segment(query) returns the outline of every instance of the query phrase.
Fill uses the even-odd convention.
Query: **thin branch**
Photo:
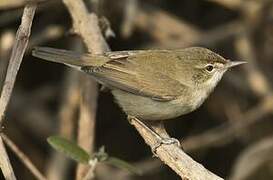
[[[71,15],[73,20],[74,26],[73,26],[76,33],[77,33],[82,37],[85,44],[90,52],[94,53],[98,53],[98,54],[109,50],[109,48],[106,42],[103,37],[99,27],[98,24],[98,19],[96,15],[94,14],[89,14],[82,0],[77,1],[73,0],[63,0],[64,3],[68,9]]]
[[[11,58],[10,58],[6,76],[5,79],[0,97],[0,124],[2,124],[7,106],[11,96],[16,77],[18,71],[25,51],[27,46],[30,34],[32,22],[37,6],[36,2],[32,4],[29,4],[25,6],[24,11],[22,17],[21,25],[20,25],[16,35],[16,38],[15,43],[12,50]],[[1,156],[0,160],[1,168],[4,173],[5,178],[8,179],[16,179],[14,173],[10,164],[9,159],[6,152],[1,137],[0,139],[0,150]]]
[[[182,150],[177,144],[162,144],[157,147],[155,154],[166,164],[172,169],[183,179],[197,180],[201,179],[208,180],[220,180],[223,178],[221,178],[209,171],[200,164],[195,161],[189,156],[184,152]],[[149,146],[154,147],[162,140],[150,129],[143,123],[137,119],[135,118],[131,118],[131,123],[138,131],[145,141]]]
[[[28,43],[31,30],[32,22],[35,12],[37,5],[38,4],[27,4],[25,8],[23,14],[21,24],[17,32],[16,37],[15,43],[13,47],[12,52],[7,71],[7,74],[4,83],[0,98],[0,124],[2,123],[6,109],[8,103],[12,92],[16,77],[18,71],[25,51]]]
[[[68,0],[63,0],[63,2],[66,6],[72,16],[73,22],[74,31],[81,36],[84,42],[87,47],[89,52],[96,53],[101,53],[109,50],[109,48],[103,37],[98,24],[98,17],[94,14],[90,14],[82,1]],[[81,88],[83,88],[83,95],[82,100],[80,106],[80,113],[78,135],[78,144],[86,150],[91,153],[94,149],[95,129],[95,122],[97,103],[96,104],[98,94],[97,93],[97,83],[89,78],[83,76],[82,81]],[[86,172],[88,171],[88,167],[81,165],[79,165],[77,169],[77,179],[80,179],[85,176]]]
[[[46,179],[42,174],[35,166],[27,156],[19,149],[11,139],[3,133],[1,135],[3,139],[6,144],[18,157],[22,162],[30,171],[37,179],[42,180],[46,180]]]
[[[97,89],[97,85],[95,81],[91,81],[90,78],[85,75],[81,74],[79,78],[81,82],[83,82],[81,85],[82,91],[82,95],[80,103],[80,115],[78,125],[78,135],[77,139],[80,146],[81,146],[89,152],[92,153],[94,149],[95,139],[95,119],[96,117],[97,99],[98,94]],[[79,165],[78,168],[78,173],[77,175],[78,179],[82,179],[83,176],[87,173],[88,167],[83,165]]]
[[[16,180],[16,178],[12,167],[10,163],[10,161],[5,148],[3,142],[1,135],[0,137],[0,166],[4,176],[6,180]]]

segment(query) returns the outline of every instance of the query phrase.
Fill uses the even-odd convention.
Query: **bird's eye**
[[[206,65],[205,69],[207,70],[205,71],[212,72],[214,70],[214,66],[210,64],[208,64],[209,65]]]

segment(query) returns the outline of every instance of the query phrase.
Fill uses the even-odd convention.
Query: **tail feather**
[[[102,60],[106,58],[101,55],[83,54],[82,54],[67,50],[59,49],[44,47],[37,47],[33,49],[32,54],[33,56],[49,61],[53,62],[62,63],[66,65],[75,67],[90,66],[101,66],[105,61]]]

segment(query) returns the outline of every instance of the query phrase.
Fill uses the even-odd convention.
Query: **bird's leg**
[[[181,146],[180,141],[175,138],[170,137],[166,130],[163,122],[161,121],[149,121],[145,123],[147,123],[149,128],[154,131],[154,132],[160,136],[160,140],[152,147],[152,151],[155,155],[156,153],[157,148],[163,144],[167,144],[165,145],[172,144],[178,144],[176,145]]]
[[[176,139],[175,138],[171,138],[167,132],[162,121],[152,121],[154,122],[148,121],[142,121],[137,118],[133,116],[128,116],[128,120],[130,123],[133,119],[139,122],[142,126],[148,130],[156,136],[158,141],[151,147],[153,153],[156,157],[156,152],[157,148],[161,146],[163,144],[176,144],[179,146],[180,146],[180,142]]]

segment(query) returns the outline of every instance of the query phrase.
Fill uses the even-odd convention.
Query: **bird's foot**
[[[162,145],[168,145],[175,144],[180,147],[181,147],[180,141],[175,138],[168,137],[170,138],[163,138],[160,140],[155,144],[151,147],[152,151],[155,157],[156,156],[158,155],[156,153],[157,149],[158,148]]]

